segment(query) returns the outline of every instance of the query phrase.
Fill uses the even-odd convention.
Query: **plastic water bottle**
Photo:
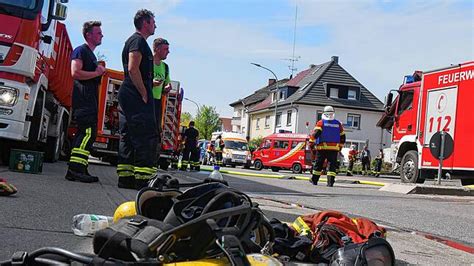
[[[107,227],[113,223],[113,217],[105,216],[101,215],[87,214],[78,214],[73,217],[72,229],[75,235],[81,236],[85,236],[92,235],[97,231],[103,229]]]
[[[214,166],[213,170],[209,176],[209,179],[214,180],[220,182],[224,182],[224,179],[222,175],[219,170],[220,170],[220,167],[218,165],[214,165]]]

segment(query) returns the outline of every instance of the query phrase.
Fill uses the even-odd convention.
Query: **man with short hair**
[[[137,12],[134,18],[134,24],[137,31],[129,37],[125,43],[122,53],[122,60],[124,71],[124,80],[119,90],[118,94],[120,109],[119,119],[120,127],[120,141],[118,158],[117,173],[119,177],[118,183],[118,187],[123,188],[133,188],[140,189],[146,186],[148,182],[156,173],[156,168],[154,168],[156,147],[157,143],[157,132],[154,107],[154,103],[152,95],[153,79],[153,55],[151,50],[146,41],[148,37],[154,34],[156,28],[154,15],[150,10],[142,9]]]
[[[97,59],[93,52],[96,47],[101,44],[102,36],[101,21],[88,21],[83,24],[82,32],[86,42],[79,47],[75,48],[71,56],[71,72],[74,82],[72,101],[72,117],[77,125],[77,130],[72,143],[72,147],[68,170],[65,179],[72,181],[79,181],[89,183],[98,181],[98,177],[90,175],[88,171],[88,159],[92,145],[96,137],[98,110],[98,88],[101,78],[105,71],[105,67],[98,64]]]
[[[163,38],[156,38],[153,43],[153,58],[154,62],[153,79],[154,77],[153,86],[153,96],[155,104],[155,114],[157,123],[158,133],[159,138],[161,141],[161,136],[163,115],[162,104],[163,106],[162,96],[168,92],[171,88],[170,84],[169,67],[164,61],[169,53],[169,44],[167,40]]]

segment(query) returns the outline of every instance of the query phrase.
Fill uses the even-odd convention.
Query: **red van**
[[[271,168],[275,173],[281,169],[289,169],[293,171],[293,173],[299,173],[311,169],[311,153],[308,142],[309,136],[305,134],[281,133],[277,133],[265,137],[260,147],[252,153],[252,157],[253,165],[256,170],[260,170],[264,168]]]

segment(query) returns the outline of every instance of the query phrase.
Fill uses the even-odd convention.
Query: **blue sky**
[[[147,8],[155,13],[158,27],[154,36],[149,37],[149,44],[155,37],[163,37],[169,40],[171,52],[166,61],[170,66],[172,79],[180,81],[186,96],[202,105],[212,105],[223,117],[231,117],[233,111],[229,104],[252,93],[266,84],[272,74],[249,64],[254,61],[273,70],[280,79],[291,75],[289,59],[292,55],[296,5],[298,9],[296,25],[296,39],[295,54],[299,59],[294,65],[300,72],[310,65],[328,62],[333,55],[339,56],[339,63],[382,101],[388,89],[398,88],[403,76],[417,70],[428,70],[474,59],[474,1],[419,1],[319,0],[102,0],[72,0],[68,5],[68,18],[66,22],[74,47],[83,43],[81,32],[82,22],[89,20],[102,20],[104,36],[103,44],[95,50],[107,56],[107,67],[122,70],[120,55],[124,41],[134,32],[133,16],[138,9]],[[185,100],[183,110],[195,114],[197,106]]]

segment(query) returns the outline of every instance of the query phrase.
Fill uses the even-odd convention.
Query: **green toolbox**
[[[9,169],[13,171],[28,173],[36,174],[42,172],[43,158],[44,154],[43,152],[33,151],[26,150],[12,149],[10,154]]]

